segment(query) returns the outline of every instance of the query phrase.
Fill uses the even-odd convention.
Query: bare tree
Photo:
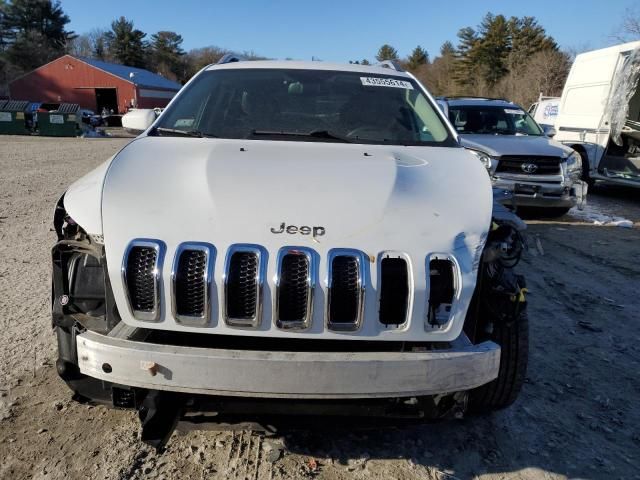
[[[458,93],[459,88],[454,79],[455,49],[451,42],[445,42],[441,47],[439,56],[435,57],[432,63],[424,64],[418,67],[415,73],[416,77],[429,88],[430,92],[436,95],[454,95]]]
[[[67,42],[66,51],[70,54],[77,57],[93,57],[93,45],[91,39],[88,34],[81,34]]]
[[[571,65],[570,55],[564,52],[549,49],[538,52],[532,55],[527,63],[511,70],[508,75],[504,77],[494,90],[494,94],[507,98],[525,107],[537,100],[540,93],[549,96],[560,96]]]
[[[627,42],[636,40],[640,40],[640,7],[630,7],[625,9],[624,18],[617,30],[618,30],[611,35],[612,38],[620,42]]]

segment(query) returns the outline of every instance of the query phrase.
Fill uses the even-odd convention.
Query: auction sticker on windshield
[[[505,113],[515,115],[524,115],[524,111],[519,109],[504,109]]]
[[[391,78],[369,77],[360,77],[362,84],[366,86],[374,86],[387,87],[408,89],[413,90],[413,86],[410,82],[406,81],[399,80]]]

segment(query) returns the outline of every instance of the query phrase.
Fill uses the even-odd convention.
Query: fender
[[[102,235],[102,216],[101,209],[102,193],[105,175],[114,157],[114,155],[105,162],[75,182],[69,187],[60,200],[64,209],[69,216],[89,234],[94,235]],[[61,206],[59,201],[56,210]]]

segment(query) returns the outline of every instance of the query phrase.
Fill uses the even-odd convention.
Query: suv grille
[[[315,285],[315,270],[313,262],[313,252],[303,248],[285,248],[280,251],[279,257],[278,278],[276,288],[277,292],[276,309],[276,323],[279,328],[305,328],[309,326],[312,314],[312,305],[313,289]]]
[[[225,319],[228,324],[236,326],[256,326],[260,323],[261,309],[261,290],[264,273],[262,267],[262,252],[258,247],[246,246],[231,246],[227,256],[225,287]]]
[[[207,253],[203,250],[183,250],[178,257],[178,263],[175,275],[175,293],[176,315],[191,317],[205,317],[206,311],[207,284],[205,275],[207,264]]]
[[[409,295],[409,284],[407,264],[406,260],[402,258],[384,257],[380,263],[380,302],[379,319],[382,324],[389,325],[399,325],[404,323],[407,319]]]
[[[330,256],[330,269],[328,307],[328,327],[337,330],[354,330],[358,328],[361,322],[364,302],[364,262],[362,254],[358,253],[338,253]]]
[[[506,155],[500,157],[495,173],[510,173],[519,174],[542,175],[556,175],[561,173],[560,165],[562,161],[561,157],[545,156],[528,156]],[[535,165],[535,167],[523,167],[526,165]]]
[[[129,246],[123,267],[124,282],[131,310],[135,318],[142,320],[157,320],[159,316],[159,270],[158,265],[159,261],[160,247],[158,243],[146,241],[134,241]]]

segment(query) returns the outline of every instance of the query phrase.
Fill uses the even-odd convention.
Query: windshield
[[[457,145],[447,128],[417,84],[411,78],[353,72],[286,69],[244,69],[206,70],[194,80],[159,119],[155,131],[157,135],[183,135],[241,139],[343,142],[405,145],[426,145],[453,146]]]
[[[506,135],[529,135],[542,136],[543,132],[537,124],[523,109],[516,105],[506,107],[478,105],[472,106],[449,106],[449,118],[459,134],[483,134]]]

